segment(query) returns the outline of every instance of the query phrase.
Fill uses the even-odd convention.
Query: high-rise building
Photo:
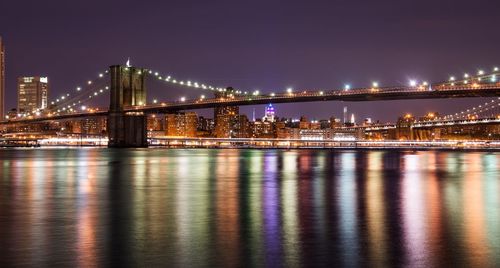
[[[343,109],[343,123],[346,124],[347,122],[347,106],[344,106]]]
[[[269,104],[265,109],[265,115],[263,119],[263,121],[265,121],[274,122],[275,118],[275,109],[272,104]]]
[[[155,114],[149,114],[147,120],[147,130],[150,131],[162,131],[163,129],[163,116]]]
[[[19,77],[17,85],[18,93],[18,105],[17,103],[18,112],[31,112],[47,108],[48,100],[48,89],[49,91],[48,78],[46,77],[41,77],[37,76],[35,77]]]
[[[235,124],[236,124],[239,113],[239,106],[222,106],[214,108],[215,137],[220,138],[225,138],[232,137],[232,131]],[[234,88],[228,87],[225,91],[219,92],[215,92],[215,98],[221,99],[232,98],[234,93]]]
[[[251,136],[251,132],[250,123],[247,116],[243,114],[239,115],[238,115],[236,123],[233,132],[233,136],[237,138],[247,138]]]
[[[194,112],[187,112],[183,113],[173,114],[168,114],[165,116],[166,122],[166,136],[185,137],[195,137],[197,132],[198,118],[197,114]]]
[[[5,49],[2,38],[0,36],[0,120],[3,120],[5,117],[5,66]]]

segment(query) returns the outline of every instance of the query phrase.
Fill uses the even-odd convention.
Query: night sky
[[[129,56],[133,65],[150,68],[187,80],[197,81],[220,86],[231,86],[244,90],[258,89],[262,92],[283,91],[288,87],[296,89],[329,89],[342,87],[344,83],[350,83],[353,87],[370,85],[371,81],[379,81],[382,86],[407,84],[409,79],[444,80],[451,75],[461,76],[465,72],[474,73],[479,69],[490,70],[500,63],[500,1],[444,1],[430,0],[408,1],[397,0],[389,1],[204,1],[3,1],[0,5],[0,33],[6,45],[7,107],[16,107],[16,76],[47,75],[51,83],[51,98],[73,88],[114,64],[124,64]],[[348,103],[330,102],[277,105],[277,116],[297,117],[303,114],[318,119],[341,114],[344,104],[360,118],[369,117],[384,120],[395,120],[398,115],[407,112],[422,114],[428,111],[453,112],[486,101],[486,99],[452,99]],[[157,88],[152,83],[149,98],[172,99],[185,95],[198,96],[204,93],[197,90],[181,91],[175,88]],[[262,116],[264,109],[263,105],[255,107],[258,116]],[[252,107],[246,107],[241,110],[250,114]]]

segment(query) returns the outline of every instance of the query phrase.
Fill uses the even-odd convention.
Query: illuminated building
[[[340,119],[333,117],[331,117],[330,120],[330,128],[334,129],[337,128],[342,127],[342,123]]]
[[[198,118],[197,114],[194,112],[184,112],[186,113],[168,114],[165,116],[166,136],[181,137],[196,137],[197,132]]]
[[[256,138],[274,138],[273,123],[272,123],[268,121],[256,120],[258,121],[252,122],[252,136]]]
[[[415,121],[416,121],[414,116],[410,114],[405,114],[405,115],[399,118],[397,122],[397,124],[396,139],[401,140],[413,140],[413,135],[412,126]]]
[[[32,112],[37,110],[41,110],[47,108],[49,86],[48,85],[48,78],[36,76],[37,77],[19,77],[17,85],[18,93],[18,102],[17,106],[18,112]]]
[[[344,106],[343,111],[343,123],[346,124],[347,122],[347,106]]]
[[[106,133],[107,125],[107,117],[92,117],[88,118],[63,122],[59,130],[61,133],[76,134],[89,134],[102,135]]]
[[[147,127],[148,131],[160,131],[164,130],[163,127],[163,117],[159,115],[155,114],[151,114],[153,115],[148,115],[147,122]]]
[[[210,137],[214,130],[214,120],[210,118],[206,118],[203,116],[199,116],[198,120],[197,131],[198,131],[197,136],[202,137]]]
[[[214,113],[215,135],[218,138],[225,138],[232,137],[233,128],[236,123],[239,113],[239,106],[222,106],[214,108]],[[215,97],[222,100],[233,97],[234,88],[228,87],[225,91],[219,92],[215,92]]]
[[[312,120],[309,125],[309,129],[321,129],[321,123],[317,120]]]
[[[5,116],[4,111],[5,113],[5,106],[4,108],[5,102],[5,50],[2,38],[0,36],[0,120],[3,120]]]
[[[275,108],[271,105],[273,104],[269,104],[265,109],[265,115],[263,119],[263,121],[265,121],[274,122],[275,118]]]
[[[298,129],[296,128],[285,127],[283,128],[277,128],[276,132],[277,134],[277,138],[280,139],[290,139],[294,138],[294,132],[298,132]],[[297,135],[298,137],[298,134]]]
[[[275,124],[275,128],[278,129],[282,129],[286,127],[287,126],[287,122],[286,121],[282,119],[281,121],[277,121]]]
[[[238,115],[236,118],[235,123],[230,131],[231,135],[231,137],[240,138],[247,138],[251,137],[251,131],[250,122],[247,116],[245,115]]]
[[[331,139],[335,141],[346,141],[361,140],[365,138],[365,134],[363,130],[360,128],[338,128],[336,129],[332,129],[331,136],[330,140]]]
[[[310,124],[305,116],[301,116],[299,124],[299,128],[302,129],[308,129],[310,128]]]
[[[300,139],[303,140],[326,140],[330,139],[331,135],[331,131],[330,130],[312,129],[301,129],[299,133],[300,135]]]
[[[107,118],[105,117],[95,117],[91,118],[88,118],[81,120],[82,133],[89,134],[102,134],[106,133],[107,122]]]

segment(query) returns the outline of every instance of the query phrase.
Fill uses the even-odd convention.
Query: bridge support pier
[[[111,79],[110,88],[110,106],[108,118],[108,148],[144,148],[148,146],[147,139],[147,120],[146,115],[142,112],[125,111],[123,107],[143,106],[146,102],[146,91],[144,77],[147,70],[136,68],[116,65],[110,67],[110,75]]]
[[[108,132],[109,138],[108,147],[113,148],[144,148],[148,146],[147,139],[147,122],[146,115],[142,114],[114,113],[110,113],[108,117]]]

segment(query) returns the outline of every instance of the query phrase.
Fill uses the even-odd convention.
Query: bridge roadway
[[[140,106],[132,106],[124,107],[124,112],[166,113],[187,110],[203,109],[224,106],[238,106],[253,105],[273,103],[290,103],[324,101],[371,101],[394,100],[427,99],[452,98],[481,97],[496,97],[500,96],[500,83],[492,83],[494,84],[466,85],[456,86],[438,85],[431,88],[417,87],[364,88],[348,90],[316,91],[300,91],[287,93],[252,95],[237,95],[232,97],[222,98],[210,98],[171,102],[166,102]],[[99,116],[104,116],[108,115],[108,111],[95,111],[97,112],[60,114],[49,116],[32,116],[28,118],[0,121],[0,124],[23,123],[38,122],[50,120],[61,120],[75,118]]]
[[[424,99],[453,98],[478,97],[495,97],[500,96],[500,83],[488,84],[475,87],[471,86],[466,87],[462,86],[438,86],[434,89],[418,87],[365,88],[352,90],[316,91],[302,91],[298,92],[260,95],[255,96],[251,95],[238,95],[233,98],[218,98],[190,100],[155,104],[124,108],[129,111],[133,110],[142,111],[149,113],[157,113],[187,110],[210,108],[221,106],[238,106],[253,105],[273,103],[289,103],[304,102],[327,101],[372,101],[395,100]]]

